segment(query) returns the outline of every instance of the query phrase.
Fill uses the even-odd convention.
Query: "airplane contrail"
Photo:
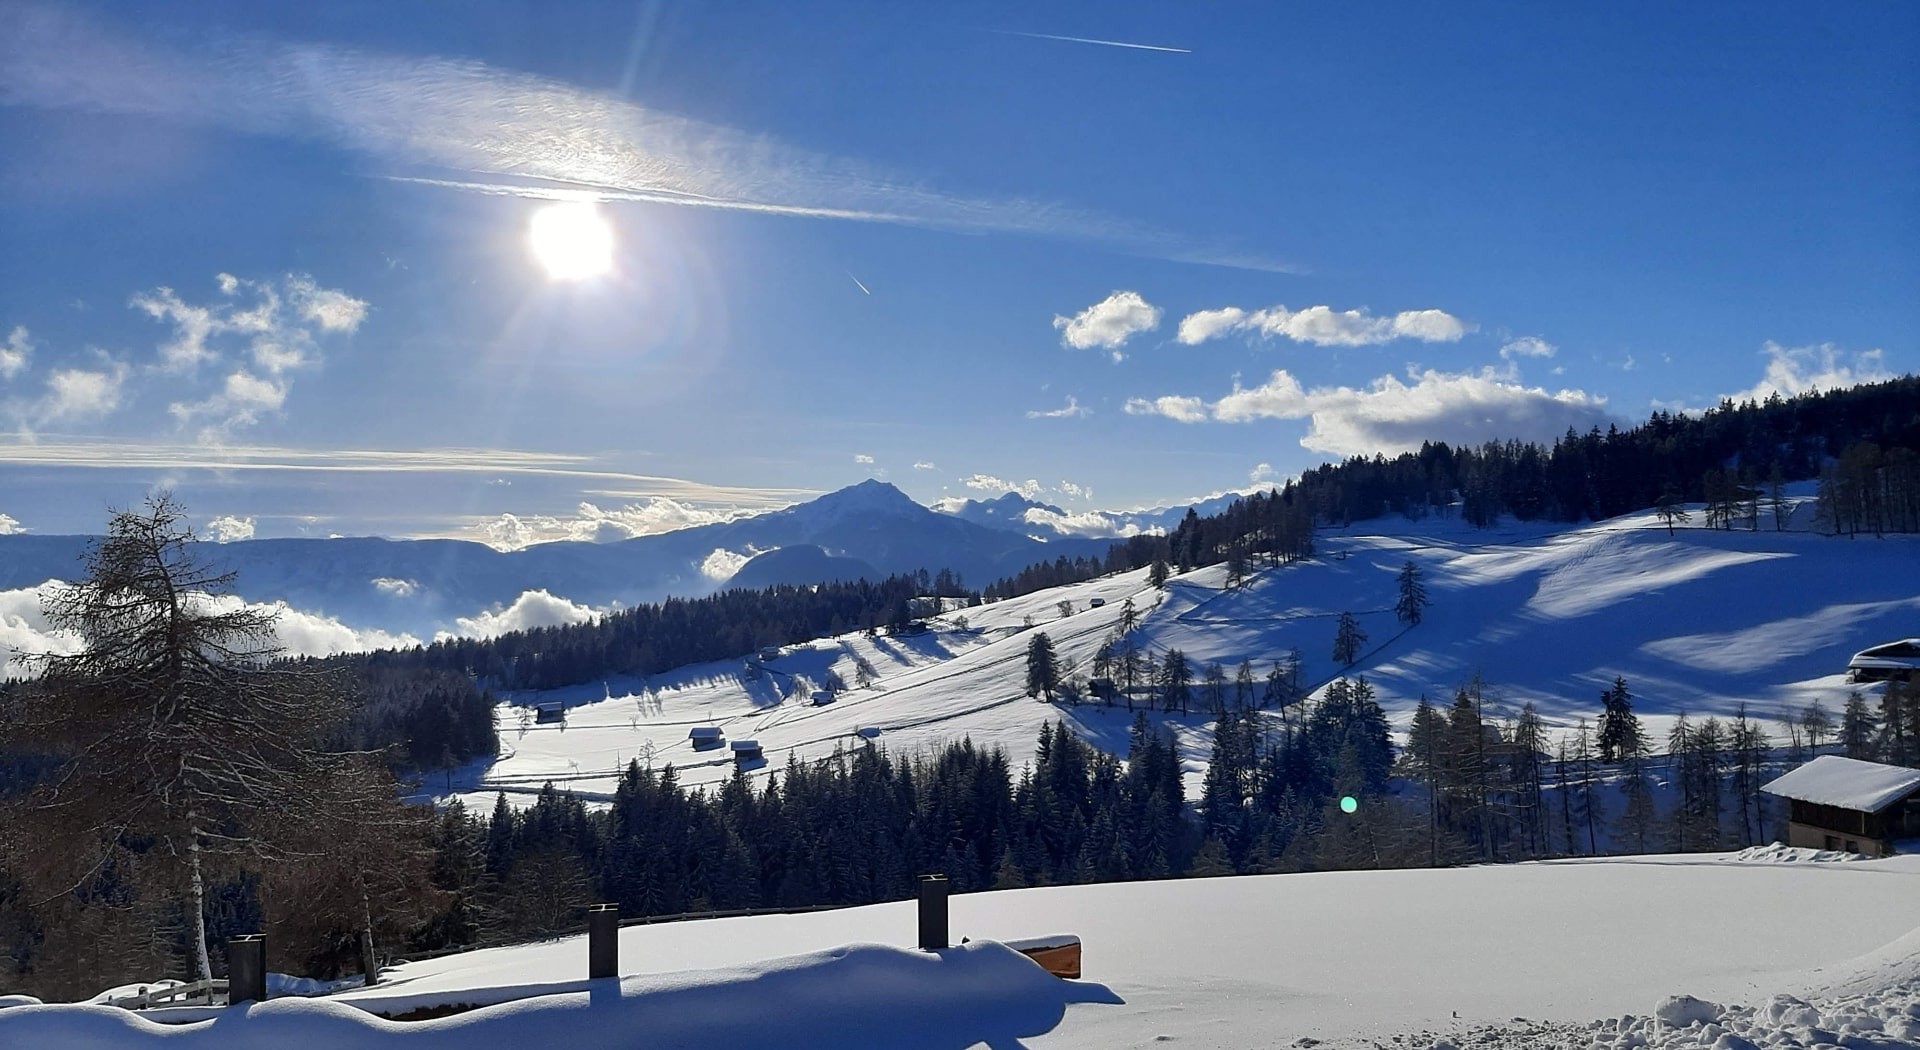
[[[848,272],[848,276],[860,289],[864,293],[870,296],[872,292],[859,279]]]
[[[1133,49],[1186,54],[1194,53],[1191,49],[1102,39],[1007,30],[993,30],[1003,35],[1011,35],[1039,39],[1081,43]]]

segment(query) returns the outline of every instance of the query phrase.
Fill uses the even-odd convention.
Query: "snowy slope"
[[[550,777],[589,794],[610,791],[618,766],[634,756],[677,764],[690,784],[717,783],[733,768],[720,752],[695,753],[685,741],[689,727],[712,722],[734,739],[756,739],[776,769],[793,753],[815,759],[877,728],[879,741],[899,753],[966,736],[1026,756],[1042,723],[1060,717],[1097,745],[1123,751],[1131,715],[1124,708],[1051,706],[1024,696],[1027,618],[1085,672],[1131,596],[1143,617],[1134,639],[1151,656],[1179,647],[1197,666],[1253,660],[1257,678],[1292,647],[1301,650],[1308,683],[1321,683],[1344,671],[1329,658],[1338,613],[1352,610],[1370,635],[1368,652],[1351,671],[1371,679],[1396,726],[1403,729],[1422,692],[1440,702],[1477,670],[1488,684],[1490,715],[1509,715],[1531,700],[1552,726],[1565,728],[1598,713],[1598,694],[1618,675],[1627,678],[1649,732],[1662,739],[1675,713],[1730,715],[1741,702],[1759,719],[1791,713],[1813,698],[1840,709],[1847,657],[1877,639],[1912,635],[1920,621],[1920,536],[1847,541],[1800,532],[1680,530],[1671,537],[1648,516],[1632,516],[1559,532],[1542,525],[1475,531],[1453,521],[1396,522],[1391,531],[1323,535],[1319,557],[1258,574],[1240,590],[1224,590],[1224,567],[1206,568],[1150,589],[1143,569],[965,611],[970,629],[959,631],[950,615],[929,636],[895,639],[850,635],[788,650],[759,681],[742,681],[739,661],[681,669],[648,682],[613,682],[516,698],[522,702],[559,697],[576,703],[565,726],[519,727],[515,708],[502,708],[503,759],[468,790],[532,789]],[[779,699],[795,675],[817,684],[829,668],[851,685],[858,656],[879,676],[826,707]],[[1407,560],[1421,567],[1434,603],[1422,625],[1404,632],[1392,613],[1396,574]],[[1164,718],[1182,744],[1193,793],[1209,750],[1206,717]],[[1055,606],[1064,599],[1076,610],[1063,620]]]
[[[1167,1035],[1180,1044],[1224,1047],[1287,1046],[1302,1036],[1324,1039],[1451,1026],[1455,1010],[1463,1023],[1529,1018],[1573,1021],[1650,1012],[1668,994],[1687,994],[1721,1002],[1758,1002],[1777,992],[1802,994],[1860,976],[1856,961],[1920,925],[1920,857],[1835,864],[1741,863],[1728,854],[1423,870],[1322,873],[1030,889],[963,895],[951,899],[953,936],[1003,940],[1067,930],[1082,936],[1085,980],[1105,985],[1126,1003],[1072,1005],[1057,1031],[1027,1043],[1036,1049],[1146,1046]],[[650,972],[730,966],[852,942],[912,944],[915,919],[911,902],[829,912],[640,926],[622,930],[623,972]],[[537,945],[477,952],[400,967],[391,983],[366,995],[419,995],[469,987],[583,976],[585,942],[570,938]],[[1815,901],[1820,921],[1791,921]]]

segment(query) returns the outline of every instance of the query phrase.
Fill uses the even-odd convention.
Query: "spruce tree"
[[[1029,642],[1026,660],[1026,690],[1029,697],[1044,694],[1045,699],[1050,702],[1059,686],[1059,676],[1055,653],[1049,636],[1044,632],[1037,632]]]
[[[1367,639],[1366,635],[1350,612],[1343,611],[1338,619],[1332,655],[1333,660],[1345,667],[1351,667],[1358,658]]]
[[[1598,727],[1597,746],[1600,761],[1610,763],[1622,761],[1629,755],[1637,754],[1644,748],[1641,725],[1632,708],[1632,698],[1624,678],[1617,676],[1613,685],[1601,694],[1603,709]]]
[[[1421,572],[1414,562],[1408,559],[1398,574],[1398,595],[1395,608],[1397,619],[1409,626],[1416,626],[1421,623],[1424,609],[1431,604],[1421,578]]]

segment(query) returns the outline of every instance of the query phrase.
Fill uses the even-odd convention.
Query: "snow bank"
[[[335,1050],[471,1050],[476,1045],[509,1047],[565,1044],[583,1050],[645,1046],[725,1050],[778,1044],[787,1050],[826,1050],[854,1046],[884,1046],[915,1050],[959,1050],[983,1042],[999,1047],[1049,1031],[1060,1023],[1070,1002],[1116,1001],[1102,986],[1059,981],[1002,944],[977,942],[932,954],[877,945],[857,945],[718,971],[653,975],[591,982],[587,990],[518,1001],[433,1020],[404,1023],[384,1020],[336,1000],[284,999],[232,1008],[216,1020],[171,1029],[118,1009],[93,1005],[23,1006],[0,1011],[0,1046],[58,1050],[99,1050],[163,1046],[170,1050],[280,1050],[320,1045]]]
[[[1809,847],[1791,847],[1775,841],[1769,845],[1749,847],[1729,855],[1728,859],[1738,862],[1773,863],[1826,863],[1858,861],[1865,859],[1862,855],[1843,851],[1814,849]]]

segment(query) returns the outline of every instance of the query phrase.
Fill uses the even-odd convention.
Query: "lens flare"
[[[1340,807],[1343,812],[1348,814],[1352,814],[1356,812],[1358,808],[1358,804],[1357,799],[1350,795],[1344,796],[1340,799]]]

